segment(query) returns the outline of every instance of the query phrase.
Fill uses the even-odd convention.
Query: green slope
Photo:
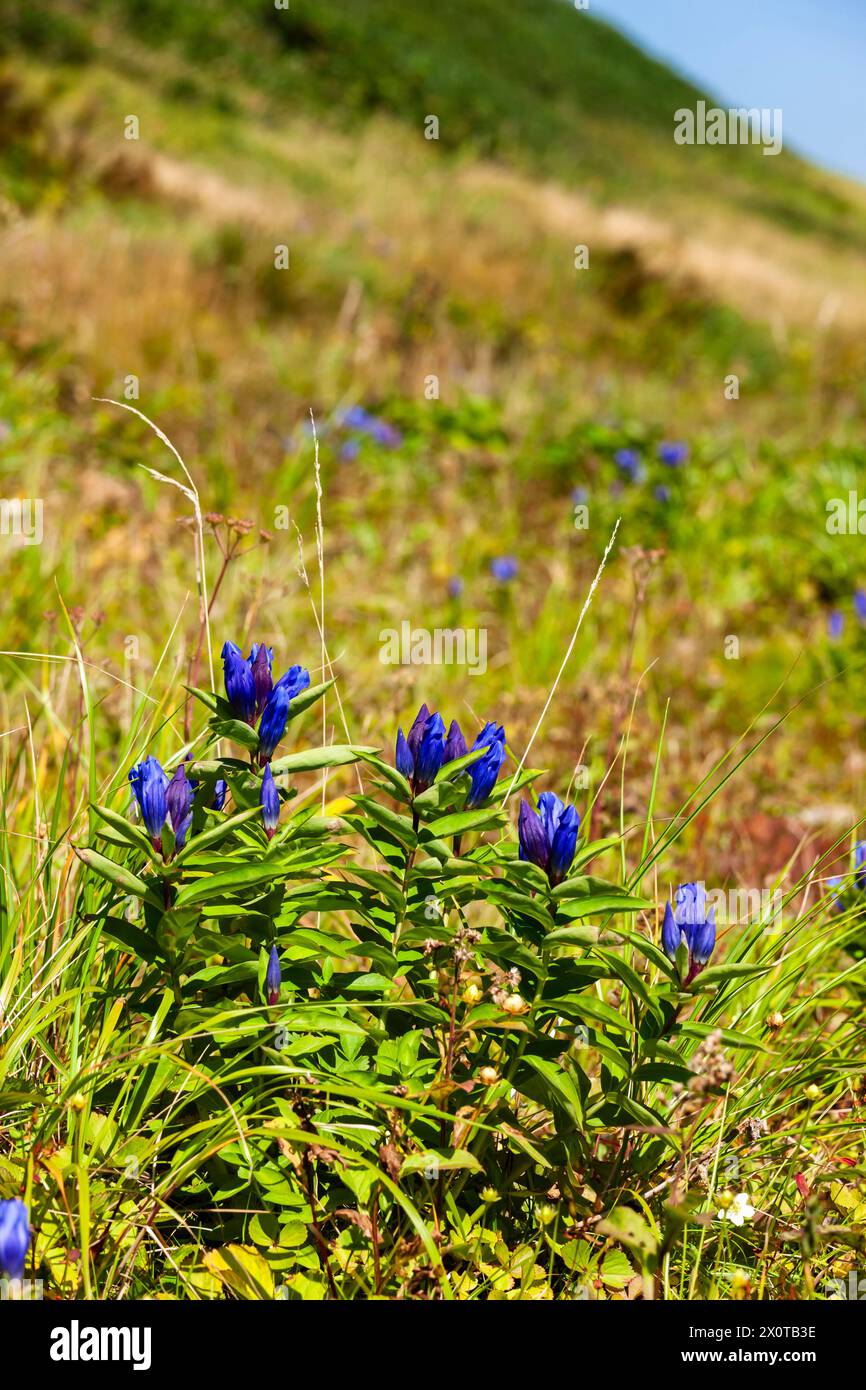
[[[344,125],[373,110],[386,110],[420,131],[426,115],[438,116],[440,141],[585,187],[597,198],[648,198],[657,203],[683,196],[747,206],[792,228],[850,242],[862,238],[866,225],[863,207],[842,182],[809,167],[788,150],[770,160],[756,147],[683,148],[673,145],[673,111],[696,102],[702,93],[604,24],[560,0],[435,0],[292,0],[290,9],[277,9],[272,0],[236,0],[229,6],[204,0],[92,0],[87,4],[10,0],[5,44],[22,44],[53,59],[81,61],[94,54],[135,67],[141,60],[134,43],[187,60],[192,70],[156,76],[176,95],[226,106],[249,90],[266,105],[263,114],[272,120],[283,109],[311,108]],[[115,49],[115,36],[134,44]]]

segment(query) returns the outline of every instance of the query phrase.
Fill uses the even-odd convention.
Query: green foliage
[[[817,1276],[795,1271],[799,1247],[827,1273],[840,1259],[831,1211],[855,1200],[859,1174],[839,1162],[854,1142],[845,1100],[858,1094],[861,976],[837,953],[863,932],[856,901],[837,922],[829,966],[817,965],[829,931],[813,909],[777,932],[751,928],[689,986],[654,941],[652,903],[640,893],[646,862],[620,884],[593,871],[619,847],[616,839],[579,843],[570,876],[553,889],[541,869],[518,858],[506,819],[508,796],[538,780],[536,771],[500,785],[487,805],[464,811],[470,755],[447,767],[420,796],[371,748],[347,745],[290,752],[273,765],[283,794],[281,826],[269,841],[260,823],[256,766],[220,749],[237,732],[215,693],[194,691],[212,721],[188,774],[197,784],[192,832],[179,854],[166,830],[160,853],[119,808],[93,805],[94,844],[81,847],[71,930],[49,954],[37,935],[29,983],[13,903],[2,918],[8,1028],[0,1063],[0,1093],[12,1142],[0,1159],[3,1188],[26,1187],[37,1233],[35,1264],[57,1294],[114,1297],[145,1288],[164,1296],[261,1298],[732,1296],[732,1271],[753,1259],[766,1237],[779,1252],[765,1286],[776,1297],[794,1284],[808,1297]],[[365,790],[317,812],[294,782],[299,773],[349,765],[363,771]],[[760,1209],[761,1233],[719,1222],[731,1173]],[[812,1185],[831,1184],[802,1230],[796,1177],[808,1165]],[[278,1002],[269,1003],[264,978],[272,946],[283,968]],[[793,1016],[780,1046],[765,1019],[780,1007]],[[797,980],[822,970],[814,1000],[795,998]],[[208,810],[216,778],[228,781],[228,810]],[[822,1041],[821,1006],[833,999],[833,1031]],[[71,1014],[68,1046],[57,1034],[57,1020]],[[785,1099],[795,1070],[804,1100]],[[864,1239],[856,1211],[849,1230],[855,1246]],[[160,1234],[156,1244],[141,1242],[142,1222]],[[305,693],[308,709],[326,688]]]

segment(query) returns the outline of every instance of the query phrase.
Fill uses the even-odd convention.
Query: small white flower
[[[728,1220],[736,1226],[741,1226],[754,1217],[756,1213],[755,1208],[751,1205],[748,1193],[739,1193],[734,1196],[729,1205],[725,1206],[717,1212],[718,1220]]]

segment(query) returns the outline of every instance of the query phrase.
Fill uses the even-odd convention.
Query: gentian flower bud
[[[714,916],[714,910],[712,906],[708,911],[704,923],[696,924],[692,931],[691,946],[691,955],[694,963],[702,967],[707,964],[715,946],[716,932]]]
[[[166,800],[168,813],[174,833],[176,849],[180,850],[184,846],[192,819],[193,785],[187,780],[185,763],[180,763],[167,787]]]
[[[414,774],[414,760],[407,741],[402,729],[399,728],[396,743],[395,756],[395,767],[406,779],[411,779]]]
[[[443,764],[444,756],[445,734],[444,722],[438,713],[433,713],[426,723],[415,760],[414,791],[419,792],[432,785]]]
[[[274,688],[286,689],[290,699],[295,698],[299,693],[310,685],[310,675],[308,670],[300,665],[294,665],[278,679]]]
[[[288,688],[277,683],[272,690],[262,715],[259,727],[259,758],[261,763],[269,762],[285,731],[291,699]]]
[[[677,441],[664,441],[658,445],[657,453],[658,457],[668,467],[676,467],[685,463],[689,455],[689,448],[687,444]]]
[[[521,858],[537,864],[547,872],[551,885],[555,886],[564,880],[574,858],[580,823],[579,815],[574,807],[566,804],[554,793],[546,792],[539,797],[537,814],[525,800],[521,804],[518,822]]]
[[[494,578],[501,583],[508,583],[516,577],[519,569],[517,560],[512,556],[502,556],[492,559],[490,566],[490,571]]]
[[[486,752],[468,768],[470,787],[466,802],[466,809],[474,807],[486,800],[493,788],[505,758],[505,732],[503,726],[488,722],[473,743],[472,750],[486,747]]]
[[[161,851],[161,836],[168,810],[166,796],[168,780],[158,760],[152,756],[148,756],[142,762],[131,769],[128,776],[147,831],[155,847]]]
[[[256,685],[251,663],[243,657],[241,650],[233,642],[225,641],[221,654],[223,662],[226,697],[236,718],[253,725],[256,714]]]
[[[253,644],[250,655],[250,664],[253,678],[255,695],[255,717],[258,718],[262,712],[273,687],[272,668],[273,650],[262,644]]]
[[[214,793],[210,808],[220,811],[223,809],[228,789],[227,783],[225,779],[218,779],[214,785]]]
[[[427,724],[431,716],[427,704],[423,702],[411,727],[406,741],[412,758],[413,766],[413,776],[421,741]]]
[[[467,746],[458,722],[453,720],[449,728],[444,747],[444,765],[466,755],[467,751]]]
[[[521,859],[532,863],[546,871],[549,857],[549,846],[541,818],[526,800],[522,798],[518,815],[519,854]]]
[[[281,982],[281,973],[279,957],[277,949],[275,945],[271,947],[266,975],[266,988],[268,1005],[276,1005],[279,1001]]]
[[[12,1280],[20,1280],[24,1277],[26,1257],[30,1243],[30,1232],[27,1207],[19,1198],[0,1201],[0,1276]]]
[[[670,959],[674,960],[681,942],[685,941],[689,954],[689,969],[684,983],[688,985],[708,962],[715,947],[716,929],[713,908],[707,908],[705,887],[702,883],[688,883],[677,888],[676,896],[676,908],[672,910],[670,903],[666,904],[662,933],[662,947]]]
[[[279,823],[280,811],[280,803],[279,794],[269,764],[265,769],[261,789],[261,801],[263,822],[269,841],[273,836]]]
[[[551,844],[548,872],[551,884],[555,886],[564,880],[574,858],[580,822],[578,814],[574,807],[570,805],[564,808]]]
[[[666,954],[672,962],[676,959],[676,954],[683,939],[683,933],[681,929],[676,923],[670,901],[666,901],[663,923],[661,943]]]

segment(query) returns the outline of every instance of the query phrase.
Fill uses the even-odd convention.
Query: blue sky
[[[785,143],[815,162],[866,181],[866,0],[590,0],[589,12],[623,30],[647,50],[671,64],[727,105],[782,108]]]

